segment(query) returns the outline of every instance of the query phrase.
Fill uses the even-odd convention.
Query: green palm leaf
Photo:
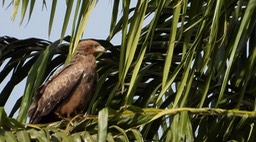
[[[14,88],[18,84],[25,78],[27,81],[26,90],[22,98],[18,99],[10,116],[19,109],[17,120],[8,117],[3,108],[0,109],[0,140],[25,141],[29,140],[48,141],[138,141],[243,141],[255,141],[255,97],[256,91],[255,87],[256,77],[255,18],[256,14],[255,10],[256,0],[244,1],[240,0],[220,1],[212,1],[208,0],[200,1],[182,0],[166,1],[144,0],[137,2],[135,6],[131,6],[132,1],[114,1],[110,26],[109,36],[104,40],[97,40],[108,49],[107,53],[98,56],[97,63],[99,78],[95,94],[88,108],[89,115],[74,118],[70,121],[63,121],[42,125],[29,125],[25,124],[27,117],[27,110],[35,91],[41,83],[59,67],[69,62],[74,52],[77,44],[83,33],[91,11],[97,1],[76,1],[76,5],[73,9],[73,1],[67,1],[66,14],[59,40],[52,42],[46,40],[34,38],[22,40],[6,36],[0,37],[0,82],[7,80],[0,95],[0,106],[7,106],[6,101]],[[30,17],[33,11],[34,1],[13,1],[13,18],[17,16],[18,8],[22,6],[21,17],[21,23],[27,13]],[[48,32],[50,36],[54,20],[57,2],[53,2],[51,6],[51,13]],[[121,45],[111,45],[111,39],[121,33]],[[72,36],[65,37],[66,29],[69,25],[72,18]],[[30,13],[25,11],[30,4]],[[122,9],[120,18],[118,19],[120,8]],[[5,77],[11,73],[11,78]],[[74,18],[70,15],[74,12]]]

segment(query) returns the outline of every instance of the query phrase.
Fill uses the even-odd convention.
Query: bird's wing
[[[39,98],[34,101],[29,111],[30,119],[34,119],[35,117],[39,117],[44,116],[50,113],[56,106],[59,102],[67,97],[70,93],[79,83],[83,76],[84,72],[83,68],[81,64],[72,64],[64,68],[57,73],[50,77],[48,81],[39,88],[38,93]]]

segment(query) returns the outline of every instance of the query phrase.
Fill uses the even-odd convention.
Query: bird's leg
[[[58,118],[63,119],[65,118],[60,114],[61,113],[55,112],[55,113],[55,114]]]
[[[67,114],[67,117],[62,116],[62,115],[57,112],[55,112],[55,115],[57,115],[59,119],[60,118],[62,120],[68,121],[68,123],[71,119],[70,118],[70,114]]]

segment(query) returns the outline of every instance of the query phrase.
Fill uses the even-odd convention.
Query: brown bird
[[[55,121],[59,120],[59,116],[70,118],[78,113],[82,113],[87,106],[94,92],[96,85],[97,78],[96,63],[95,53],[100,52],[105,52],[105,48],[96,41],[92,40],[83,40],[79,42],[76,50],[76,54],[74,56],[71,60],[70,64],[60,70],[49,78],[37,91],[37,93],[29,109],[30,123],[34,124],[37,123],[46,123]]]

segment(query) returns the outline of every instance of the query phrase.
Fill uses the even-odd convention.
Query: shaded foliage
[[[43,126],[38,125],[32,126],[28,125],[27,129],[19,129],[19,131],[4,131],[5,127],[1,127],[4,135],[15,139],[22,135],[25,139],[37,137],[35,132],[40,132],[48,140],[60,140],[82,139],[116,141],[142,140],[157,141],[210,141],[214,140],[225,141],[235,140],[240,141],[255,141],[255,112],[255,96],[256,92],[255,85],[256,73],[255,64],[256,52],[255,43],[256,1],[231,0],[227,1],[195,1],[191,0],[157,1],[138,1],[136,7],[130,7],[130,1],[122,2],[122,16],[118,21],[117,17],[119,1],[115,1],[113,11],[110,33],[106,40],[98,40],[101,44],[107,48],[108,52],[99,56],[97,64],[99,78],[96,92],[89,106],[88,111],[90,115],[86,115],[82,118],[77,117],[71,122],[63,121]],[[9,37],[2,37],[0,42],[1,47],[0,62],[4,67],[0,74],[1,82],[7,74],[12,73],[12,77],[2,92],[0,106],[5,105],[5,101],[9,96],[14,86],[28,75],[28,82],[37,82],[28,93],[24,93],[23,99],[13,109],[13,113],[20,108],[18,122],[26,122],[26,109],[33,95],[33,91],[58,67],[64,64],[67,57],[73,53],[72,39],[64,38],[65,43],[71,42],[70,46],[59,41],[52,42],[40,39],[30,39],[20,40]],[[111,40],[118,32],[122,33],[121,45],[112,45]],[[15,122],[6,116],[9,122]],[[26,89],[32,87],[27,84]],[[36,69],[39,73],[33,74]],[[7,127],[9,130],[13,127]]]

